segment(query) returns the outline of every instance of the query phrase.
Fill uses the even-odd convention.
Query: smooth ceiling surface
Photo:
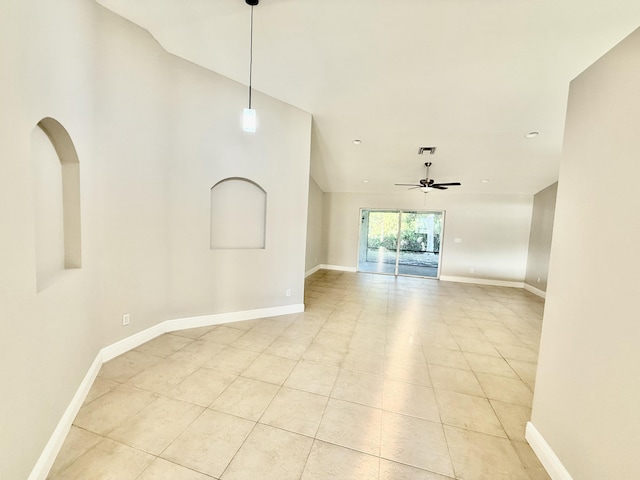
[[[533,194],[557,180],[559,157],[562,147],[568,87],[571,80],[640,25],[640,0],[307,0],[262,0],[254,11],[254,45],[253,88],[311,113],[314,117],[311,173],[324,192],[395,192],[404,190],[392,184],[416,181],[424,177],[424,161],[433,161],[430,176],[440,182],[461,181],[464,185],[431,195],[446,195],[453,191],[464,193],[516,193]],[[101,4],[149,31],[167,51],[242,83],[248,84],[250,7],[242,0],[97,0]],[[419,146],[438,146],[434,156],[417,156]],[[534,129],[542,134],[530,140],[523,136]],[[359,146],[352,143],[355,138],[363,140]],[[254,105],[260,116],[258,100]]]

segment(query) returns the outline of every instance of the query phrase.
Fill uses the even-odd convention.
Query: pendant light
[[[259,3],[259,0],[244,0],[251,7],[250,26],[250,51],[249,74],[249,87],[248,108],[243,109],[243,129],[245,132],[254,133],[256,132],[257,121],[256,112],[252,107],[252,61],[253,39],[253,7]]]

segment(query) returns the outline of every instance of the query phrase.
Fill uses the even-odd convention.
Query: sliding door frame
[[[439,280],[442,264],[444,241],[444,236],[446,220],[446,210],[397,209],[391,208],[372,208],[362,207],[359,210],[358,232],[358,246],[356,264],[359,273],[360,257],[363,246],[362,232],[363,216],[365,211],[370,212],[391,212],[398,213],[398,229],[396,235],[397,240],[396,245],[396,257],[394,273],[376,272],[362,272],[365,273],[374,273],[382,275],[404,276],[408,277],[425,278],[429,278]],[[402,215],[406,213],[429,214],[440,214],[442,219],[440,237],[440,246],[438,256],[438,264],[436,277],[399,273],[400,248],[401,244],[400,238],[402,226]]]

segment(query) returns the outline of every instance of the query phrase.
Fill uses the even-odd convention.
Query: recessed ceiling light
[[[365,179],[364,181],[363,179],[363,183],[369,183],[369,180]]]
[[[351,142],[353,142],[353,144],[358,145],[362,143],[363,142],[359,139],[355,139]]]
[[[527,138],[534,138],[541,134],[537,131],[530,131],[532,132],[528,132],[525,136]]]
[[[481,182],[484,183],[488,183],[491,181],[488,179],[482,179]]]

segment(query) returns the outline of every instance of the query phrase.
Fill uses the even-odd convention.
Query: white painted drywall
[[[553,229],[553,225],[558,184],[556,182],[534,195],[534,199],[530,234],[529,241],[527,267],[525,279],[525,283],[541,291],[546,292],[548,275],[549,259],[550,254]]]
[[[441,251],[441,276],[463,277],[516,282],[524,282],[532,205],[532,195],[505,195],[459,194],[451,191],[428,193],[426,199],[423,193],[414,191],[405,193],[388,194],[325,193],[324,214],[327,220],[326,226],[327,244],[327,264],[353,267],[357,266],[360,217],[359,212],[361,208],[411,209],[418,210],[445,210],[444,238]]]
[[[304,277],[311,115],[255,92],[254,101],[260,124],[255,136],[240,131],[240,115],[246,101],[246,87],[166,53],[148,33],[88,0],[4,0],[0,17],[0,228],[0,329],[0,426],[0,478],[26,479],[54,428],[100,348],[169,319],[302,303]],[[48,288],[36,292],[35,229],[31,137],[36,124],[44,117],[53,117],[66,128],[76,148],[80,162],[82,233],[82,268],[63,271]],[[261,184],[268,193],[266,250],[212,252],[209,247],[210,187],[229,176],[247,177]],[[123,313],[131,314],[131,325],[125,328],[120,324]]]
[[[305,271],[309,271],[321,264],[326,264],[326,247],[323,241],[323,203],[324,193],[310,175],[309,180],[308,221],[307,226],[306,254],[305,265]]]
[[[211,188],[210,215],[210,249],[265,249],[266,232],[265,228],[266,219],[267,196],[265,191],[254,182],[238,178],[229,178],[221,181]]]
[[[564,151],[561,162],[546,302],[532,417],[531,421],[575,480],[588,480],[640,478],[640,408],[640,309],[638,284],[640,232],[640,196],[638,192],[640,136],[640,29],[636,31],[594,64],[571,83]]]

